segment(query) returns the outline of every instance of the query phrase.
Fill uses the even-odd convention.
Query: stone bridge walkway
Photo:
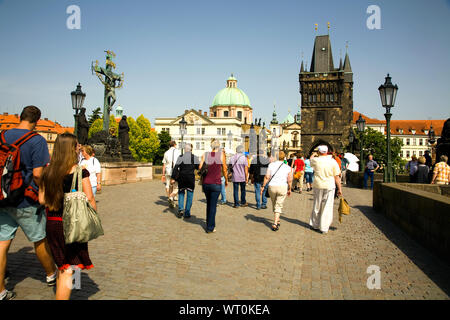
[[[253,186],[249,186],[247,196],[251,207],[235,209],[228,205],[219,207],[216,220],[217,233],[205,234],[205,201],[201,189],[197,186],[190,220],[178,219],[167,206],[162,183],[157,181],[105,187],[97,197],[99,209],[106,235],[88,244],[95,268],[82,272],[81,290],[73,290],[72,299],[299,299],[450,299],[450,267],[407,236],[388,220],[372,210],[372,191],[344,187],[344,194],[352,207],[351,215],[344,217],[343,223],[338,222],[336,200],[334,221],[329,234],[323,235],[309,229],[308,224],[312,203],[312,193],[294,194],[286,200],[279,232],[270,230],[273,215],[270,209],[256,211]],[[19,230],[10,250],[8,265],[12,274],[6,288],[16,290],[17,299],[54,299],[54,289],[46,287],[44,272],[23,233]],[[370,265],[379,266],[381,273],[381,289],[369,290],[366,285],[369,274],[365,272]],[[228,201],[232,199],[232,185],[227,188]]]

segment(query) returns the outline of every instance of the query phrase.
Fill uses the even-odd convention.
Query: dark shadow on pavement
[[[10,278],[5,286],[9,290],[13,290],[17,284],[30,277],[41,282],[44,290],[47,286],[46,281],[46,274],[35,253],[33,247],[24,247],[16,252],[12,252],[8,253],[8,257],[7,268],[10,273]],[[72,300],[86,300],[99,291],[98,285],[85,273],[90,271],[81,271],[81,279],[80,284],[81,286],[80,290],[73,289],[71,297]],[[55,292],[55,287],[53,291]]]
[[[377,213],[371,206],[354,206],[353,208],[360,210],[381,232],[405,254],[408,256],[411,261],[415,264],[438,286],[448,295],[450,295],[450,266],[416,241],[407,234],[381,213]]]
[[[194,215],[191,214],[190,218],[187,218],[187,219],[183,217],[182,219],[187,223],[196,224],[200,226],[204,229],[206,228],[206,220],[204,219],[198,218]]]
[[[252,214],[248,214],[243,217],[247,220],[250,220],[261,223],[265,224],[269,229],[271,229],[273,220],[269,220],[265,218],[256,216]]]

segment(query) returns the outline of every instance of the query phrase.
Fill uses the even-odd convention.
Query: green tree
[[[370,154],[372,154],[374,158],[378,163],[384,167],[387,165],[387,141],[386,136],[382,134],[382,133],[371,128],[367,128],[363,133],[359,133],[356,129],[354,132],[357,139],[357,145],[360,146],[361,137],[363,138],[363,142],[364,156],[366,157]],[[401,147],[403,146],[403,142],[398,138],[391,138],[391,159],[393,167],[398,173],[401,170],[402,162],[400,155]]]
[[[101,113],[102,115],[101,109],[102,108],[98,107],[93,110],[92,109],[92,113],[88,118],[88,122],[90,126],[92,125],[94,121],[101,118]]]
[[[161,165],[163,160],[164,154],[170,147],[169,144],[172,139],[170,135],[167,131],[161,131],[158,135],[158,137],[160,144],[155,156],[154,163],[154,164],[159,165]]]
[[[96,119],[92,124],[89,129],[88,136],[88,138],[90,138],[95,134],[103,130],[103,118],[98,118],[100,119]],[[110,128],[115,128],[115,136],[118,136],[118,124],[116,121],[114,116],[112,115],[110,115]]]
[[[130,128],[130,141],[129,145],[131,153],[135,160],[142,162],[152,162],[160,145],[158,137],[156,132],[151,129],[151,124],[149,120],[142,115],[141,115],[135,120],[131,117],[127,117],[127,121]]]

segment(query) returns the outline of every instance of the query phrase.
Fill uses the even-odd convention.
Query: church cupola
[[[227,79],[227,88],[237,88],[237,80],[238,79],[234,78],[233,74],[231,74],[231,77]]]
[[[276,110],[275,111],[275,106],[274,104],[273,118],[271,122],[271,124],[278,124]]]

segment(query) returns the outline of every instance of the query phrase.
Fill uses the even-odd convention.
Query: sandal
[[[272,231],[278,231],[279,227],[278,223],[277,225],[275,224],[273,224],[272,227]]]

